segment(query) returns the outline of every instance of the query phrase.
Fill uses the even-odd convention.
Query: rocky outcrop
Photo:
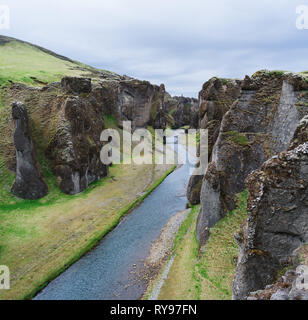
[[[300,122],[298,126],[297,127],[292,140],[291,142],[288,150],[292,150],[294,149],[300,145],[308,141],[308,116],[305,116]]]
[[[159,87],[146,82],[125,77],[117,80],[111,79],[93,80],[86,78],[66,77],[59,83],[52,83],[41,88],[31,87],[21,84],[13,84],[5,91],[6,99],[10,103],[10,99],[19,100],[27,104],[31,121],[34,131],[33,139],[39,147],[40,154],[45,154],[50,163],[52,173],[56,176],[60,189],[67,194],[76,194],[86,189],[90,183],[100,179],[108,174],[108,167],[102,164],[100,160],[100,152],[103,145],[99,138],[104,127],[104,119],[106,115],[113,117],[121,127],[123,121],[132,120],[132,130],[138,127],[146,127],[152,124],[155,128],[166,129],[166,117],[164,98],[166,94],[164,84]],[[5,152],[8,156],[7,166],[15,170],[16,163],[13,146],[5,144]]]
[[[219,118],[222,118],[218,137],[213,148],[210,165],[203,182],[200,195],[202,207],[198,221],[197,233],[201,246],[205,242],[202,236],[202,230],[215,225],[228,211],[232,211],[235,207],[235,195],[245,189],[245,180],[250,173],[258,168],[270,157],[282,151],[287,149],[296,129],[297,123],[308,111],[304,106],[307,102],[307,83],[300,75],[279,73],[262,71],[257,73],[251,78],[247,77],[239,85],[238,81],[233,83],[234,95],[228,95],[229,101],[234,100],[231,106],[223,108],[224,104],[214,104],[210,101],[200,106],[201,116],[206,111],[207,119],[209,114],[217,113],[217,117],[212,120],[218,122],[213,128],[219,127]],[[216,88],[214,83],[205,87],[210,98]],[[215,130],[210,130],[209,149],[217,134]],[[210,124],[206,118],[201,123],[201,127],[205,128]],[[234,98],[239,94],[238,100]],[[224,109],[228,111],[223,114]],[[218,87],[223,86],[221,83]]]
[[[60,189],[67,194],[76,194],[85,190],[90,183],[100,179],[108,174],[108,167],[100,162],[100,152],[103,144],[100,140],[100,135],[104,128],[102,111],[97,101],[91,98],[81,98],[77,96],[70,96],[65,99],[60,107],[59,121],[56,127],[54,135],[46,150],[46,154],[52,165],[52,170],[58,181]]]
[[[25,199],[30,199],[32,200],[44,197],[48,193],[48,188],[46,184],[38,161],[29,126],[28,114],[25,105],[20,102],[16,102],[12,104],[12,116],[15,122],[14,144],[16,151],[16,174],[15,181],[12,188],[12,193],[18,197]]]
[[[187,197],[190,204],[195,205],[199,204],[200,202],[200,193],[203,180],[203,175],[192,175],[189,181],[187,189]]]
[[[165,130],[167,126],[167,114],[165,106],[165,93],[166,95],[165,86],[162,84],[161,84],[159,89],[158,100],[158,105],[156,111],[156,116],[153,123],[153,128],[156,129],[160,129]]]
[[[233,285],[233,299],[245,299],[253,291],[259,290],[272,283],[275,279],[277,272],[287,264],[293,251],[308,242],[308,141],[291,151],[283,152],[267,161],[260,169],[249,176],[247,183],[249,193],[247,209],[248,213],[248,219],[244,224],[240,233],[235,235],[240,247],[238,264]]]
[[[131,121],[133,130],[136,128],[143,128],[150,124],[153,125],[158,123],[163,125],[163,120],[161,117],[163,104],[161,92],[159,92],[165,88],[162,86],[160,87],[153,85],[146,81],[141,81],[133,79],[134,80],[110,81],[101,81],[99,85],[93,88],[93,93],[98,100],[102,102],[103,112],[114,116],[119,127],[123,127],[123,121]]]
[[[178,104],[174,113],[173,112],[174,123],[175,121],[173,128],[176,129],[185,126],[189,126],[193,128],[197,128],[195,124],[198,124],[198,100],[193,98],[179,97],[174,97],[178,102]]]
[[[233,103],[240,95],[240,82],[226,79],[213,78],[204,84],[202,90],[199,94],[199,109],[197,113],[194,113],[192,120],[193,124],[191,126],[195,128],[200,118],[200,123],[197,127],[208,130],[208,151],[209,159],[211,159],[212,151],[218,137],[223,117]],[[188,199],[191,204],[196,204],[200,203],[201,188],[204,175],[200,176],[192,175],[188,184],[187,195]]]
[[[61,79],[61,84],[64,90],[65,90],[69,93],[74,93],[78,94],[83,93],[90,93],[92,89],[91,80],[90,78],[67,77],[65,77]]]
[[[288,269],[283,276],[280,277],[274,284],[266,286],[264,290],[260,290],[255,292],[251,292],[246,300],[280,300],[278,301],[287,300],[308,300],[308,246],[304,245],[293,252],[290,258]]]

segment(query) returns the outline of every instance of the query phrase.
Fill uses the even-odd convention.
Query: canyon
[[[57,276],[58,283],[76,273],[76,266],[89,258],[78,260],[105,236],[109,234],[88,256],[106,255],[113,267],[117,265],[116,245],[121,233],[133,244],[130,233],[140,222],[144,227],[138,229],[143,240],[137,244],[145,257],[152,241],[158,238],[159,232],[177,212],[192,208],[176,232],[184,234],[163,260],[162,265],[173,255],[174,260],[159,297],[168,298],[171,291],[178,287],[179,298],[185,298],[180,291],[197,293],[194,297],[209,299],[217,296],[238,300],[277,299],[294,300],[307,299],[307,289],[295,287],[302,275],[295,271],[307,267],[306,250],[308,234],[308,72],[299,73],[262,70],[242,79],[226,79],[214,77],[204,83],[198,99],[183,97],[171,97],[163,84],[159,85],[87,66],[37,46],[11,38],[0,36],[1,55],[5,64],[0,79],[0,222],[0,264],[8,264],[12,270],[14,290],[4,294],[4,298],[31,298]],[[100,160],[100,153],[105,143],[100,138],[101,132],[108,128],[116,130],[122,135],[124,121],[130,121],[132,131],[139,128],[169,130],[181,128],[187,133],[189,128],[208,130],[208,148],[209,164],[203,175],[188,175],[188,167],[179,168],[166,178],[176,168],[166,165],[159,167],[155,164],[148,166],[105,165]],[[40,295],[56,297],[58,292],[54,281]],[[213,274],[209,275],[216,261],[226,264],[226,277],[214,268]],[[148,283],[140,289],[131,288],[131,297],[138,299],[146,290]],[[218,234],[230,226],[224,242],[215,242]],[[153,220],[145,215],[154,212],[163,220]],[[179,270],[184,270],[183,283],[178,284]],[[151,236],[151,225],[143,225],[152,221],[157,227]],[[106,295],[101,299],[113,297],[106,287]],[[180,146],[181,152],[185,155],[189,150]],[[125,241],[118,244],[124,252]],[[170,196],[159,203],[165,193]],[[124,151],[120,142],[119,150],[122,155]],[[211,285],[216,293],[208,292]],[[20,55],[25,57],[21,67]],[[130,298],[123,290],[122,297]],[[14,69],[5,68],[10,63]],[[142,231],[148,229],[149,237]],[[192,288],[194,281],[198,290]],[[218,286],[217,281],[226,282]]]

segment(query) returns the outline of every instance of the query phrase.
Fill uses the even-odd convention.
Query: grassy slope
[[[199,207],[194,207],[191,213],[180,230],[176,242],[176,257],[173,265],[159,295],[159,299],[166,300],[172,299],[187,300],[193,299],[210,300],[230,300],[232,297],[232,283],[236,266],[236,258],[238,254],[238,247],[234,239],[233,234],[238,230],[240,225],[247,215],[246,209],[247,195],[247,190],[239,195],[238,208],[229,214],[223,219],[211,230],[211,234],[204,253],[199,255],[198,252],[198,243],[195,231],[195,226],[199,210]]]
[[[3,44],[0,43],[0,85],[7,84],[10,80],[14,82],[19,82],[31,85],[39,85],[45,83],[49,83],[61,80],[62,77],[66,75],[71,76],[87,76],[96,77],[100,73],[107,77],[118,77],[115,73],[103,70],[99,70],[84,64],[63,58],[59,58],[56,54],[46,52],[39,48],[30,44],[16,40],[12,40]]]
[[[8,83],[8,80],[30,84],[37,84],[31,77],[36,77],[40,82],[48,83],[58,81],[65,75],[81,75],[86,72],[79,70],[80,66],[76,63],[60,59],[54,56],[48,54],[28,44],[15,41],[10,42],[0,46],[0,66],[1,70],[0,79],[0,85]]]

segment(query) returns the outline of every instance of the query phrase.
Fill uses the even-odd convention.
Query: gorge
[[[0,299],[132,299],[149,298],[169,263],[167,274],[159,287],[158,298],[261,300],[277,299],[294,300],[307,299],[307,289],[295,285],[304,275],[295,271],[307,267],[308,212],[308,73],[262,70],[242,79],[225,79],[214,77],[204,83],[198,99],[183,97],[171,97],[165,87],[91,67],[25,42],[0,35],[1,61],[0,94],[0,265],[8,265],[12,275],[10,291],[0,291]],[[181,129],[186,140],[188,129],[208,129],[208,148],[209,164],[203,175],[192,175],[193,168],[200,163],[178,166],[153,164],[149,165],[103,164],[100,160],[100,153],[105,143],[100,138],[103,129],[115,129],[122,137],[125,121],[130,121],[132,130],[143,128],[153,132],[156,128],[167,132],[166,147],[171,149],[171,141],[174,137],[173,129]],[[146,260],[169,221],[172,236],[156,268],[144,270]],[[172,154],[186,158],[191,149],[179,143]],[[121,140],[117,147],[120,155],[127,155]]]

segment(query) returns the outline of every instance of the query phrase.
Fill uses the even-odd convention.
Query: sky
[[[277,1],[261,0],[157,0],[153,1],[139,0],[60,0],[47,1],[43,0],[0,0],[0,5],[8,5],[10,9],[10,30],[0,30],[1,34],[7,35],[39,45],[71,58],[96,67],[127,75],[156,84],[164,83],[168,92],[174,95],[197,97],[203,83],[212,77],[241,78],[262,69],[301,71],[308,70],[308,30],[297,30],[296,25],[296,6],[301,5],[308,5],[308,0],[281,0]]]

